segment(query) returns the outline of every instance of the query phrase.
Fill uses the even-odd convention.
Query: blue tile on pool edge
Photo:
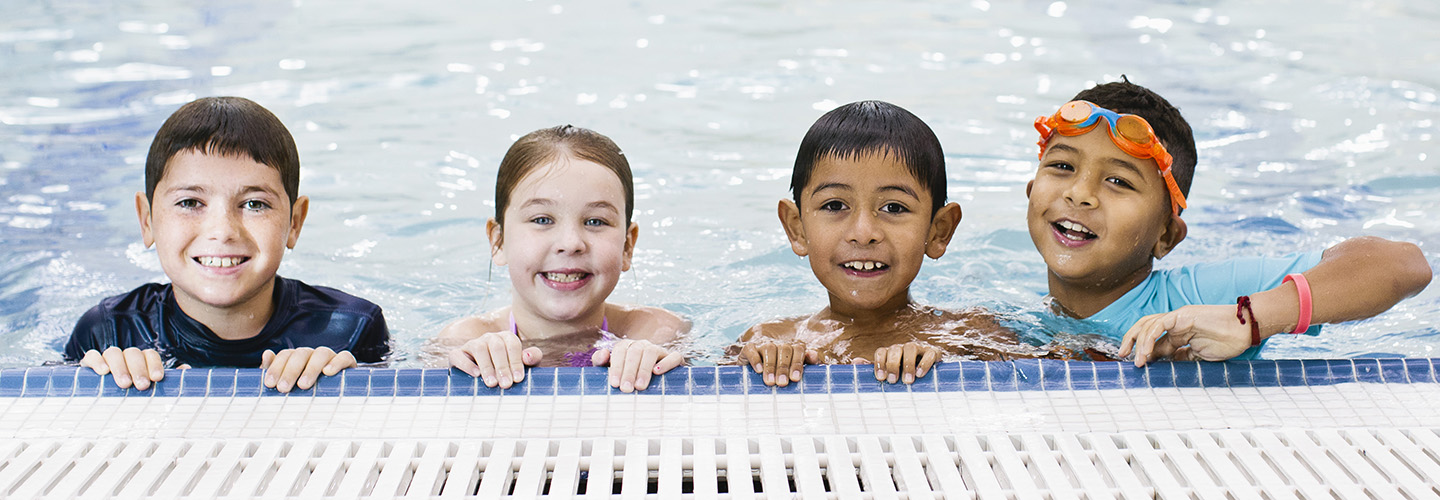
[[[744,394],[745,391],[744,372],[751,369],[746,366],[726,365],[728,366],[720,366],[716,368],[718,384],[718,389],[720,394]]]
[[[395,396],[396,384],[396,377],[397,373],[395,369],[383,368],[373,368],[369,370],[369,386],[370,388],[368,396],[375,397],[391,397]]]
[[[1354,359],[1353,361],[1356,373],[1356,379],[1359,382],[1376,383],[1382,383],[1383,379],[1380,370],[1380,366],[1376,359]]]
[[[75,396],[89,397],[98,396],[100,392],[100,386],[103,381],[103,377],[97,374],[91,369],[85,368],[76,370],[76,379]],[[201,396],[205,395],[202,392]]]
[[[609,385],[608,378],[608,373],[605,367],[586,367],[581,369],[582,384],[585,395],[598,395],[609,394],[612,389]]]
[[[1404,360],[1409,379],[1413,383],[1433,383],[1436,381],[1431,366],[1430,360],[1413,358],[1408,358]]]
[[[370,397],[370,380],[372,373],[367,369],[350,369],[341,372],[335,376],[319,378],[315,387],[315,396],[334,397],[342,395],[348,397]]]
[[[829,369],[832,365],[813,365],[804,367],[800,384],[800,388],[802,392],[811,394],[828,393]]]
[[[420,396],[422,393],[422,369],[399,369],[396,374],[395,393],[396,396]]]
[[[1132,363],[1124,362],[1119,362],[1118,369],[1124,389],[1133,389],[1146,388],[1150,387],[1148,379],[1150,372],[1155,365],[1154,363],[1150,364],[1143,368],[1137,368]]]
[[[932,370],[932,372],[938,391],[945,392],[954,392],[962,390],[961,375],[961,371],[960,367],[957,363],[949,362],[942,362],[936,364]]]
[[[1039,390],[1043,388],[1043,375],[1039,359],[1022,359],[1010,361],[1015,377],[1016,386],[1018,390]]]
[[[1174,387],[1181,388],[1192,388],[1201,386],[1199,362],[1193,361],[1175,361],[1170,363],[1173,376]],[[1152,381],[1156,380],[1152,376]]]
[[[689,368],[691,391],[691,395],[717,395],[718,383],[716,367],[708,366],[700,366]]]
[[[175,369],[167,369],[162,380],[154,383],[150,389],[149,389],[154,397],[175,397],[180,394],[181,370]]]
[[[1094,378],[1095,387],[1100,390],[1110,390],[1121,389],[1124,387],[1121,375],[1121,370],[1126,366],[1133,366],[1128,363],[1120,362],[1094,362],[1092,365],[1095,371]]]
[[[250,397],[259,396],[263,393],[264,387],[262,381],[262,372],[257,369],[238,369],[235,374],[235,390],[234,395],[238,397]]]
[[[1337,383],[1350,383],[1356,381],[1353,361],[1349,359],[1335,359],[1326,361],[1330,369],[1332,379]]]
[[[69,397],[73,395],[75,391],[75,370],[71,369],[57,369],[51,371],[49,388],[46,395],[50,397]]]
[[[451,368],[445,371],[448,387],[445,394],[452,396],[473,396],[477,395],[479,383],[478,379],[460,370]],[[527,374],[526,384],[529,384],[529,379]]]
[[[0,371],[0,397],[18,397],[22,395],[24,384],[24,369],[6,369]]]
[[[1040,368],[1041,384],[1044,390],[1053,391],[1068,390],[1072,388],[1072,382],[1068,362],[1061,360],[1046,360],[1037,360],[1040,364]]]
[[[1250,364],[1250,369],[1252,373],[1252,383],[1254,387],[1275,387],[1280,385],[1277,365],[1274,361],[1262,360],[1253,360],[1249,362]]]
[[[1276,365],[1278,382],[1282,386],[1303,386],[1307,384],[1304,376],[1302,364],[1297,360],[1276,360]]]
[[[50,381],[50,368],[30,368],[25,371],[23,397],[43,397],[48,394]]]
[[[190,369],[181,371],[179,381],[180,387],[180,391],[179,395],[183,397],[203,397],[208,395],[208,387],[210,370],[206,369]],[[77,377],[77,395],[79,390],[78,384],[80,381]]]
[[[1333,385],[1333,381],[1328,363],[1324,360],[1301,360],[1301,370],[1304,375],[1307,384],[1313,386]]]
[[[207,369],[209,382],[206,396],[213,397],[229,397],[235,395],[236,369],[226,368],[214,368],[212,369]]]
[[[1227,370],[1227,364],[1222,362],[1199,362],[1200,374],[1200,382],[1202,387],[1228,387]]]
[[[1378,360],[1382,376],[1385,383],[1397,383],[1402,384],[1410,382],[1404,365],[1404,360],[1400,358],[1383,358]]]
[[[1095,379],[1096,373],[1096,363],[1085,361],[1063,361],[1065,362],[1071,389],[1076,390],[1094,390],[1097,388]]]
[[[990,382],[988,374],[988,362],[978,361],[960,361],[961,381],[962,388],[966,391],[974,391],[981,392],[990,390]]]
[[[1176,387],[1175,380],[1175,376],[1173,363],[1169,362],[1158,362],[1149,364],[1145,367],[1147,379],[1151,388],[1167,388]]]
[[[556,393],[560,395],[579,395],[583,393],[581,377],[581,369],[566,367],[556,369]]]
[[[875,379],[874,372],[874,365],[851,365],[855,367],[855,392],[860,393],[872,393],[884,391],[884,383]]]
[[[658,376],[653,377],[649,387],[638,393],[652,395],[688,395],[690,391],[689,383],[690,377],[690,367],[680,366]]]
[[[995,361],[993,362],[985,362],[988,372],[990,383],[989,387],[991,391],[1004,392],[1017,391],[1016,375],[1016,371],[1013,363],[1005,361]]]
[[[421,396],[445,396],[449,394],[449,372],[454,371],[449,369],[426,369],[421,371],[422,385]]]
[[[1224,363],[1225,367],[1225,386],[1230,387],[1253,387],[1254,385],[1252,374],[1252,363],[1249,361],[1229,361]]]
[[[764,378],[761,374],[756,373],[752,370],[748,370],[744,372],[745,378],[745,388],[747,394],[770,394],[775,391],[771,386],[767,386],[764,382]]]
[[[933,367],[925,375],[914,380],[910,387],[911,392],[936,392],[937,388],[937,375]]]
[[[539,396],[552,395],[556,393],[556,368],[550,367],[531,367],[527,372],[524,382],[528,387],[527,395],[534,395]],[[475,395],[474,378],[463,372],[458,372],[471,380],[470,387],[466,388],[469,393],[464,395]],[[451,382],[452,387],[459,382],[452,374]],[[457,395],[452,388],[451,395]]]
[[[854,365],[830,365],[828,372],[830,385],[830,392],[834,394],[852,394],[857,392],[856,378],[857,374]]]

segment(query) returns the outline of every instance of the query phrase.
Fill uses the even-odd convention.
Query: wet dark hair
[[[1130,82],[1122,76],[1122,81],[1102,84],[1078,93],[1072,100],[1085,100],[1118,113],[1138,115],[1146,120],[1154,130],[1157,137],[1172,156],[1172,174],[1181,192],[1188,198],[1197,160],[1196,148],[1192,129],[1177,109],[1155,92]]]
[[[293,138],[281,121],[272,113],[253,101],[240,97],[205,97],[183,105],[164,122],[152,142],[146,159],[146,200],[153,202],[154,190],[165,173],[169,161],[180,152],[189,151],[210,155],[245,157],[276,169],[280,174],[283,186],[292,206],[298,197],[299,171],[298,152]]]
[[[885,154],[895,158],[908,167],[911,174],[930,191],[932,217],[944,204],[947,196],[945,162],[941,144],[931,128],[912,113],[896,105],[881,101],[869,100],[843,105],[821,116],[812,126],[803,139],[796,157],[790,187],[797,206],[801,203],[801,193],[808,184],[815,163],[826,157],[848,159],[867,154]]]
[[[610,138],[586,128],[565,125],[533,131],[518,139],[509,149],[500,164],[495,186],[495,219],[502,227],[511,192],[526,175],[540,167],[547,165],[562,155],[595,163],[609,169],[616,174],[622,184],[625,198],[625,227],[629,227],[632,218],[634,202],[634,193],[632,172],[624,154]]]

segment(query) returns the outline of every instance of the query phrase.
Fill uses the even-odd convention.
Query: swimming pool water
[[[1125,74],[1177,104],[1196,130],[1201,159],[1186,215],[1191,235],[1161,267],[1233,255],[1317,249],[1363,233],[1419,243],[1438,268],[1440,163],[1435,145],[1439,41],[1423,35],[1440,29],[1440,7],[1431,2],[1222,2],[1200,6],[1179,2],[973,2],[954,3],[834,2],[564,2],[442,3],[421,7],[383,2],[156,2],[127,7],[7,1],[0,24],[0,337],[0,366],[26,366],[55,358],[76,317],[100,299],[163,276],[153,254],[140,247],[131,199],[143,185],[143,158],[154,131],[177,105],[199,95],[243,95],[266,105],[289,126],[302,152],[302,192],[315,200],[299,245],[280,268],[283,275],[350,291],[384,305],[404,367],[418,366],[418,346],[452,319],[508,303],[507,274],[489,264],[482,224],[493,211],[493,170],[511,140],[535,128],[570,122],[606,133],[625,149],[636,172],[636,219],[642,227],[634,269],[622,279],[615,300],[664,306],[692,318],[704,360],[754,322],[821,308],[824,291],[785,244],[773,208],[787,192],[792,157],[806,128],[826,109],[859,99],[885,99],[910,109],[932,125],[947,151],[951,197],[966,215],[946,257],[928,262],[912,291],[919,301],[948,307],[987,306],[1027,321],[1044,293],[1043,265],[1024,232],[1024,185],[1035,168],[1032,121],[1083,88]],[[1271,342],[1268,357],[1432,356],[1440,294],[1433,287],[1373,320],[1327,328],[1323,336]]]

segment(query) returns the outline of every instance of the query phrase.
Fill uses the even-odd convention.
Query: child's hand
[[[766,385],[786,387],[791,381],[798,382],[802,375],[804,364],[814,364],[818,362],[818,352],[809,349],[803,341],[764,341],[746,343],[740,352],[741,360],[750,365],[757,374],[761,374]]]
[[[544,354],[538,347],[522,348],[521,340],[512,332],[491,332],[474,339],[449,352],[448,359],[451,366],[481,379],[487,387],[494,387],[498,384],[502,388],[508,388],[524,379],[526,366],[533,366],[539,363]]]
[[[147,390],[153,382],[158,382],[164,378],[164,364],[157,350],[153,349],[140,350],[134,347],[127,348],[122,351],[119,347],[111,346],[102,353],[92,349],[87,352],[80,362],[81,366],[91,368],[99,375],[112,374],[114,381],[119,388],[129,388],[133,384],[137,390]]]
[[[1120,355],[1129,356],[1133,349],[1135,366],[1140,367],[1157,359],[1168,357],[1179,360],[1198,359],[1212,361],[1220,361],[1230,359],[1242,353],[1251,346],[1250,324],[1240,324],[1236,317],[1236,307],[1232,305],[1190,305],[1165,313],[1146,316],[1137,321],[1125,334],[1120,345]]]
[[[592,357],[592,365],[597,366],[609,365],[609,386],[618,388],[623,392],[641,391],[647,388],[652,375],[660,375],[678,366],[685,361],[682,353],[669,351],[646,340],[621,339],[610,348],[597,350]]]
[[[938,347],[914,341],[877,349],[874,363],[876,380],[891,383],[902,381],[906,384],[911,384],[918,378],[923,377],[939,358],[942,352]]]
[[[337,353],[326,346],[316,348],[306,347],[282,350],[278,354],[268,349],[262,355],[261,369],[267,369],[263,382],[267,388],[274,388],[283,393],[287,393],[293,388],[308,389],[314,386],[320,374],[332,376],[345,369],[357,366],[356,358],[347,350]]]

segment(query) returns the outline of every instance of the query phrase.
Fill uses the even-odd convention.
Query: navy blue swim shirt
[[[106,298],[85,313],[77,323],[65,348],[65,358],[70,361],[80,360],[88,350],[103,351],[111,346],[158,350],[168,367],[187,363],[193,367],[259,367],[264,350],[280,351],[288,348],[325,346],[335,351],[349,350],[360,363],[380,362],[389,352],[389,334],[380,306],[329,287],[317,287],[277,276],[273,299],[275,306],[272,316],[258,335],[248,339],[228,340],[218,337],[208,327],[186,315],[179,307],[170,284],[149,283],[124,294]]]

